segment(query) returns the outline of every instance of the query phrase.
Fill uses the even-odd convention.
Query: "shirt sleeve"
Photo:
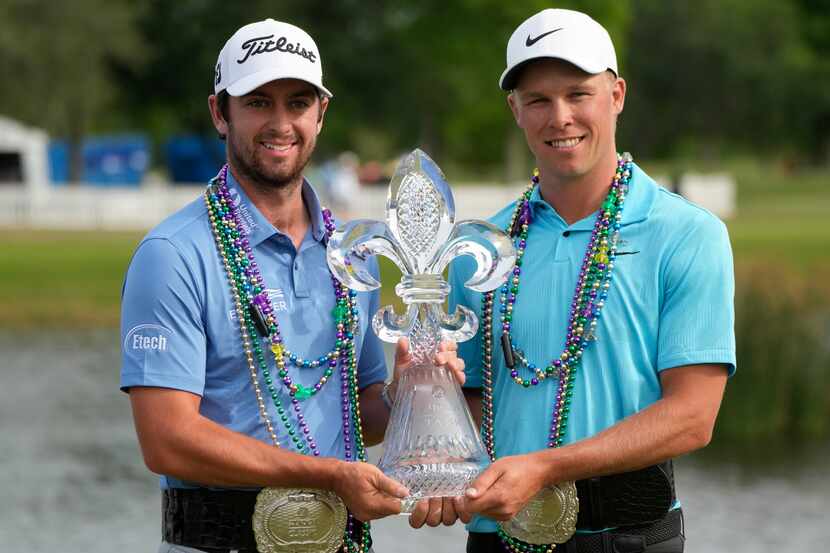
[[[152,238],[141,243],[134,255],[127,272],[122,292],[121,335],[122,345],[121,390],[126,391],[133,386],[150,386],[176,389],[202,395],[204,390],[206,359],[206,345],[201,297],[190,265],[180,251],[168,239]]]
[[[713,216],[706,214],[695,220],[695,224],[678,242],[677,246],[667,259],[663,281],[663,302],[661,307],[658,335],[658,371],[689,364],[720,363],[728,365],[730,377],[736,369],[734,322],[734,275],[732,254],[727,230],[724,224]]]
[[[472,310],[478,318],[479,329],[472,338],[458,344],[458,356],[464,360],[466,380],[463,388],[482,388],[481,362],[482,334],[484,329],[480,314],[481,294],[465,289],[464,284],[474,273],[474,260],[467,256],[456,258],[450,265],[449,280],[451,287],[448,313],[452,314],[458,305],[462,305]]]
[[[360,314],[366,319],[365,326],[365,333],[358,361],[358,388],[362,390],[373,384],[386,381],[387,375],[387,369],[382,342],[373,331],[371,325],[371,319],[379,308],[379,289],[367,293],[371,294],[368,312]],[[373,259],[370,266],[370,271],[376,280],[380,281],[377,261]]]

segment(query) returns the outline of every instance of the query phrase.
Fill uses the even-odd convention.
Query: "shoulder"
[[[702,235],[716,236],[720,235],[727,236],[726,225],[712,212],[661,186],[643,171],[638,168],[638,177],[634,185],[644,188],[637,193],[650,198],[650,203],[647,219],[649,228],[656,237],[678,239],[689,236]]]
[[[130,261],[127,280],[145,281],[149,279],[169,279],[176,275],[189,281],[198,280],[197,276],[204,271],[204,253],[215,251],[214,240],[204,199],[199,197],[165,219],[144,236],[136,248]],[[147,281],[142,286],[147,286]]]
[[[680,227],[702,227],[725,228],[724,224],[718,217],[708,210],[684,198],[661,187],[658,191],[655,214],[658,219],[664,221],[671,220]]]
[[[642,221],[637,241],[648,257],[649,265],[660,275],[666,290],[673,289],[680,285],[699,286],[718,281],[717,287],[728,287],[732,271],[732,252],[726,225],[710,211],[658,185],[651,178],[638,179],[635,184],[649,188],[652,195],[647,217]]]
[[[144,240],[159,239],[167,240],[174,243],[184,243],[201,238],[204,234],[204,229],[209,226],[207,209],[204,198],[200,196],[166,218],[155,227],[145,236]]]
[[[137,251],[148,249],[175,250],[185,256],[202,251],[207,246],[213,246],[213,237],[204,200],[201,196],[169,216],[150,231],[141,241],[138,246]]]

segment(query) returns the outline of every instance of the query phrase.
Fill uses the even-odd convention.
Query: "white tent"
[[[48,135],[42,130],[28,127],[14,120],[0,116],[0,157],[3,161],[4,168],[0,173],[0,179],[5,178],[2,184],[7,186],[16,184],[33,192],[46,189],[49,185],[48,162]]]
[[[13,226],[28,225],[31,219],[32,207],[35,203],[47,201],[50,189],[48,167],[48,136],[44,131],[28,127],[14,120],[0,116],[0,226]]]

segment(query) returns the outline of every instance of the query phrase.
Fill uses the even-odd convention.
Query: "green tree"
[[[508,3],[494,0],[423,1],[416,3],[399,0],[289,1],[277,3],[253,0],[241,6],[212,0],[182,0],[174,4],[157,0],[148,3],[139,28],[150,46],[147,65],[121,73],[124,101],[137,124],[142,122],[159,142],[174,132],[212,132],[204,99],[210,94],[215,57],[227,37],[242,24],[270,17],[303,26],[316,40],[323,56],[325,82],[335,94],[318,151],[321,157],[346,148],[355,149],[363,155],[386,159],[417,146],[423,147],[441,163],[450,161],[463,165],[466,174],[480,174],[501,167],[508,151],[523,159],[525,150],[496,82],[504,66],[504,52],[509,35],[522,20],[550,4],[541,0]],[[567,7],[587,10],[622,37],[626,22],[626,1],[588,0],[567,3]],[[513,164],[523,176],[528,168],[514,160]]]
[[[810,146],[815,160],[830,166],[830,0],[796,0],[801,13],[803,39],[809,48],[810,56],[805,81],[808,85],[801,91],[807,94],[806,102],[810,109],[799,111],[799,127],[806,130],[803,142]]]
[[[83,136],[105,119],[115,97],[116,87],[111,69],[113,63],[136,66],[141,60],[144,49],[134,25],[139,11],[137,3],[126,0],[75,0],[71,2],[57,2],[46,0],[6,0],[5,14],[0,20],[0,72],[0,93],[4,99],[0,112],[11,117],[46,129],[54,135],[66,137],[72,146],[71,179],[77,182],[80,172],[79,144]]]
[[[498,79],[505,66],[505,49],[509,36],[518,24],[531,15],[550,6],[549,2],[534,0],[510,3],[494,0],[459,0],[452,2],[426,0],[416,3],[400,1],[386,2],[373,18],[380,30],[373,38],[376,42],[374,49],[382,53],[381,63],[373,68],[374,79],[372,102],[364,103],[361,119],[379,128],[399,126],[398,131],[392,130],[393,144],[399,149],[409,149],[416,144],[422,146],[441,163],[448,161],[463,165],[467,174],[491,173],[501,176],[496,168],[507,166],[508,179],[527,174],[527,169],[521,161],[525,156],[521,137],[506,106],[505,93],[498,88]],[[586,10],[613,29],[624,28],[624,2],[595,0],[565,3],[561,6]],[[348,90],[361,90],[359,83],[352,83]],[[350,67],[343,59],[340,67]]]
[[[813,56],[804,38],[803,28],[806,22],[796,3],[777,0],[637,0],[633,5],[632,23],[628,39],[628,66],[623,72],[629,83],[628,100],[620,131],[624,142],[641,155],[665,157],[676,155],[691,155],[697,158],[715,158],[738,151],[798,153],[817,114],[815,102],[804,101],[823,85],[818,77],[810,78]]]

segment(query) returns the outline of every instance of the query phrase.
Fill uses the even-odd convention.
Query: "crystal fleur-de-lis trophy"
[[[471,310],[459,305],[453,315],[446,314],[443,305],[451,289],[441,274],[452,259],[462,255],[472,256],[476,264],[475,273],[464,285],[476,291],[490,291],[503,283],[515,263],[516,251],[506,233],[489,223],[472,219],[456,223],[453,196],[441,170],[423,151],[416,149],[400,162],[390,184],[386,208],[386,221],[356,220],[339,227],[329,241],[327,255],[329,266],[336,277],[350,288],[366,292],[381,285],[372,275],[367,264],[371,256],[380,254],[392,260],[403,274],[395,289],[406,306],[406,312],[399,316],[391,305],[382,308],[373,317],[372,328],[383,341],[394,342],[408,335],[413,362],[400,379],[384,441],[384,453],[379,466],[384,473],[408,487],[412,495],[404,502],[403,512],[410,511],[419,498],[459,496],[490,462],[459,385],[446,368],[434,366],[433,360],[441,340],[465,341],[473,337],[478,328],[477,318]]]

